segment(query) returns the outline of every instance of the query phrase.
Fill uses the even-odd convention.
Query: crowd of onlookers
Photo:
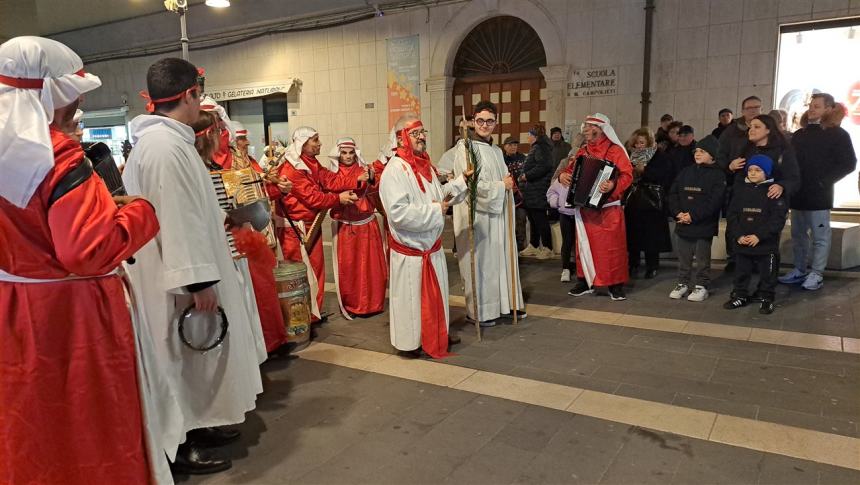
[[[856,157],[850,137],[840,125],[847,110],[827,93],[814,93],[794,132],[787,131],[788,115],[783,109],[762,114],[762,100],[754,95],[743,100],[738,118],[729,107],[718,111],[718,124],[710,133],[698,139],[693,127],[666,114],[662,116],[656,133],[645,127],[633,131],[625,144],[633,169],[634,181],[625,198],[625,224],[630,278],[654,278],[659,270],[660,253],[675,251],[678,259],[678,278],[669,298],[702,301],[709,297],[711,242],[718,236],[721,219],[725,219],[726,273],[734,273],[733,292],[723,308],[734,309],[758,300],[761,314],[773,313],[776,283],[797,284],[809,291],[821,288],[831,240],[830,211],[833,207],[834,184],[855,169]],[[566,204],[568,188],[558,182],[558,175],[585,140],[577,133],[568,144],[557,126],[548,137],[540,124],[529,130],[529,154],[518,153],[518,141],[511,136],[502,142],[506,162],[519,187],[515,194],[517,243],[521,256],[547,259],[554,256],[551,223],[558,221],[561,237],[562,282],[571,281],[576,266],[574,210]],[[789,212],[795,265],[786,275],[779,276],[779,240]],[[750,278],[757,272],[759,281],[754,292],[749,291]],[[669,231],[674,221],[674,237]]]

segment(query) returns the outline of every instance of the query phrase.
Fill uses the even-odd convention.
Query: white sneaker
[[[689,289],[687,285],[678,283],[668,296],[672,299],[680,299],[684,297],[688,293]]]
[[[538,251],[537,256],[536,254],[537,259],[542,260],[544,260],[549,259],[553,257],[553,251],[545,247],[541,247]]]
[[[819,273],[815,272],[810,272],[801,285],[803,289],[812,291],[820,289],[823,285],[823,277]]]
[[[704,286],[696,285],[692,293],[690,293],[686,300],[694,302],[699,302],[703,301],[708,298],[709,294],[708,290]]]
[[[779,283],[786,284],[795,284],[803,282],[807,278],[807,274],[795,268],[788,273],[782,276],[778,277]]]
[[[538,249],[531,245],[528,245],[524,250],[519,253],[520,256],[528,257],[537,255],[539,251]]]
[[[562,282],[570,282],[571,280],[571,273],[569,269],[563,269],[560,280]]]

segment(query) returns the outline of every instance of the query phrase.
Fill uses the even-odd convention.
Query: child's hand
[[[685,224],[691,224],[692,220],[689,212],[684,212],[686,213],[682,213],[682,222]]]
[[[748,240],[748,236],[742,236],[737,239],[737,243],[741,245],[745,246],[749,245]]]
[[[760,242],[759,238],[755,235],[750,235],[746,236],[748,244],[750,247],[754,247]]]

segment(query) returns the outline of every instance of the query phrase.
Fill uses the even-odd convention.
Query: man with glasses
[[[742,116],[726,127],[719,139],[720,145],[716,162],[726,173],[727,182],[724,208],[727,208],[732,195],[732,188],[734,184],[734,174],[728,169],[731,161],[741,156],[748,142],[748,136],[749,124],[754,118],[762,113],[762,100],[756,96],[749,96],[742,101]],[[726,248],[727,254],[725,271],[731,273],[734,269],[733,243],[728,240],[728,232],[726,238]]]
[[[515,179],[509,174],[502,149],[493,144],[492,134],[497,125],[497,107],[489,101],[481,101],[475,107],[474,123],[475,131],[469,135],[480,165],[477,200],[474,222],[474,236],[476,267],[477,315],[473,314],[471,275],[471,252],[469,248],[469,204],[460,204],[453,208],[453,222],[458,251],[460,273],[464,281],[468,319],[479,321],[481,326],[493,326],[500,316],[512,317],[514,308],[520,309],[517,314],[521,319],[525,317],[524,306],[519,280],[516,242],[509,239],[508,235],[514,228],[509,226],[513,221],[514,202],[512,198]],[[467,168],[465,140],[461,140],[443,156],[439,171],[460,175]],[[512,294],[516,295],[516,302],[512,301]]]
[[[441,358],[448,355],[449,338],[448,271],[444,253],[441,249],[441,237],[445,223],[445,214],[449,206],[464,201],[467,190],[466,177],[472,175],[469,171],[441,186],[426,149],[427,133],[416,114],[407,114],[394,123],[397,136],[397,150],[387,164],[380,181],[380,196],[387,218],[390,255],[389,261],[390,325],[391,343],[396,349],[413,357],[421,356],[422,351],[434,358]]]

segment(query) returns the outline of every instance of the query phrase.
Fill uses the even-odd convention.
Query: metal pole
[[[641,126],[648,126],[649,120],[649,110],[651,101],[650,80],[653,27],[653,18],[655,7],[655,0],[647,0],[644,9],[646,14],[645,21],[645,31],[643,67],[643,84],[641,96]]]
[[[186,16],[187,8],[180,8],[179,11],[180,18],[181,36],[182,59],[189,61],[189,50],[188,45],[189,41],[187,33]]]

